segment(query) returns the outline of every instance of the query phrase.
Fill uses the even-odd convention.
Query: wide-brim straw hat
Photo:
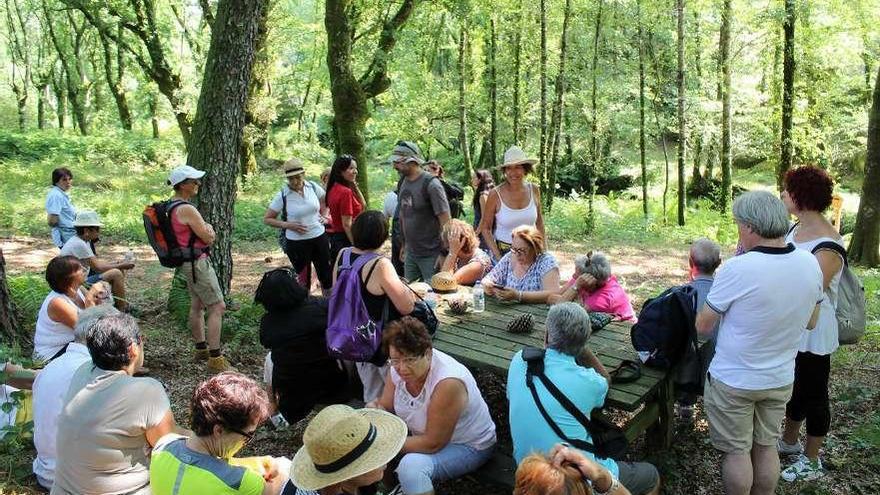
[[[516,145],[510,147],[504,152],[503,163],[495,167],[498,169],[503,169],[508,166],[529,164],[530,165],[535,165],[538,161],[537,159],[529,158],[523,150]]]
[[[73,224],[74,227],[103,227],[103,224],[97,212],[92,210],[82,210],[76,214]]]
[[[305,172],[303,164],[296,158],[292,158],[284,162],[282,169],[285,177],[291,177],[304,174]]]
[[[357,410],[345,405],[331,405],[319,412],[306,427],[303,437],[303,445],[293,458],[290,474],[292,483],[302,490],[316,490],[354,478],[384,466],[400,452],[407,435],[407,427],[403,420],[392,414],[382,410],[366,408]]]

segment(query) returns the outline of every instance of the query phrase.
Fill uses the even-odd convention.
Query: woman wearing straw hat
[[[481,222],[478,229],[494,257],[497,261],[510,250],[513,229],[521,225],[535,226],[543,236],[545,232],[541,206],[540,190],[524,178],[531,172],[538,160],[528,158],[523,150],[516,146],[511,146],[504,154],[504,161],[498,167],[504,175],[504,181],[490,193],[482,210]]]
[[[294,457],[290,474],[290,481],[281,495],[337,495],[341,494],[356,495],[360,488],[374,484],[382,479],[386,465],[399,453],[407,437],[407,427],[403,420],[387,412],[375,409],[365,409],[355,410],[345,405],[331,405],[320,411],[308,425],[303,434],[303,446]]]
[[[322,219],[321,213],[324,208],[325,192],[323,188],[314,182],[305,180],[305,171],[302,164],[295,157],[284,163],[283,171],[288,183],[274,197],[266,211],[263,220],[265,224],[281,229],[284,236],[284,250],[298,276],[300,284],[306,287],[310,287],[310,267],[314,265],[318,279],[325,294],[331,289],[330,253],[329,242]],[[280,212],[281,219],[277,218]]]

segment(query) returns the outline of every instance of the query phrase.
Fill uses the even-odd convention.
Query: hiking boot
[[[236,372],[237,370],[231,366],[225,357],[221,355],[216,357],[209,357],[207,363],[207,368],[209,372],[214,373],[219,373],[227,371]]]
[[[685,405],[677,403],[675,405],[675,414],[677,418],[681,421],[686,422],[694,422],[694,405]]]
[[[792,444],[787,443],[780,437],[777,444],[778,453],[785,456],[793,455],[797,455],[802,454],[803,450],[803,446],[799,441]]]
[[[781,472],[781,478],[788,482],[801,481],[810,481],[824,476],[821,460],[817,458],[815,461],[810,459],[804,455],[800,453],[798,460],[793,464]]]
[[[207,361],[210,356],[209,350],[207,348],[201,349],[195,348],[193,354],[194,360],[199,361]]]

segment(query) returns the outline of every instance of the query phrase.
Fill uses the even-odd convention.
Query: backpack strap
[[[837,243],[832,241],[824,241],[819,243],[812,249],[811,253],[815,255],[818,251],[823,250],[830,250],[835,252],[841,256],[843,260],[844,267],[848,267],[847,252],[845,248],[841,246]]]
[[[612,383],[617,384],[622,384],[634,382],[641,378],[641,366],[638,362],[630,360],[623,360],[618,366],[609,373]]]
[[[430,201],[428,194],[428,189],[432,181],[437,180],[439,180],[439,178],[430,174],[427,172],[423,172],[423,174],[425,174],[429,175],[429,179],[423,182],[422,192],[422,196],[426,198]],[[445,193],[445,188],[444,191]]]
[[[550,416],[541,402],[534,383],[534,378],[537,376],[547,390],[563,407],[569,413],[584,427],[586,431],[592,434],[592,424],[589,418],[581,411],[549,380],[544,371],[544,362],[545,350],[528,347],[523,350],[522,355],[527,364],[526,384],[529,389],[539,411],[556,435],[576,448],[595,454],[596,449],[594,445],[582,439],[573,439],[567,436]]]
[[[171,224],[171,218],[173,211],[177,208],[186,204],[192,204],[187,201],[181,200],[171,200],[166,208],[169,232],[171,233],[170,238],[174,239],[176,245],[179,249],[181,247]],[[193,282],[194,284],[196,281],[196,274],[195,269],[196,255],[194,245],[197,237],[190,226],[190,237],[186,247],[190,255],[190,260]],[[166,240],[170,237],[166,236]]]

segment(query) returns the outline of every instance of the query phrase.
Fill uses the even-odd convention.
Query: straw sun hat
[[[297,487],[303,490],[316,490],[351,479],[386,465],[401,449],[407,436],[407,428],[404,421],[390,413],[381,410],[365,408],[356,410],[346,405],[331,405],[320,411],[306,427],[303,437],[303,446],[295,455],[291,466],[290,478]]]
[[[529,165],[533,166],[539,161],[528,157],[522,149],[515,145],[508,148],[505,152],[503,158],[503,163],[497,166],[498,169],[503,169],[508,166],[519,165]]]

